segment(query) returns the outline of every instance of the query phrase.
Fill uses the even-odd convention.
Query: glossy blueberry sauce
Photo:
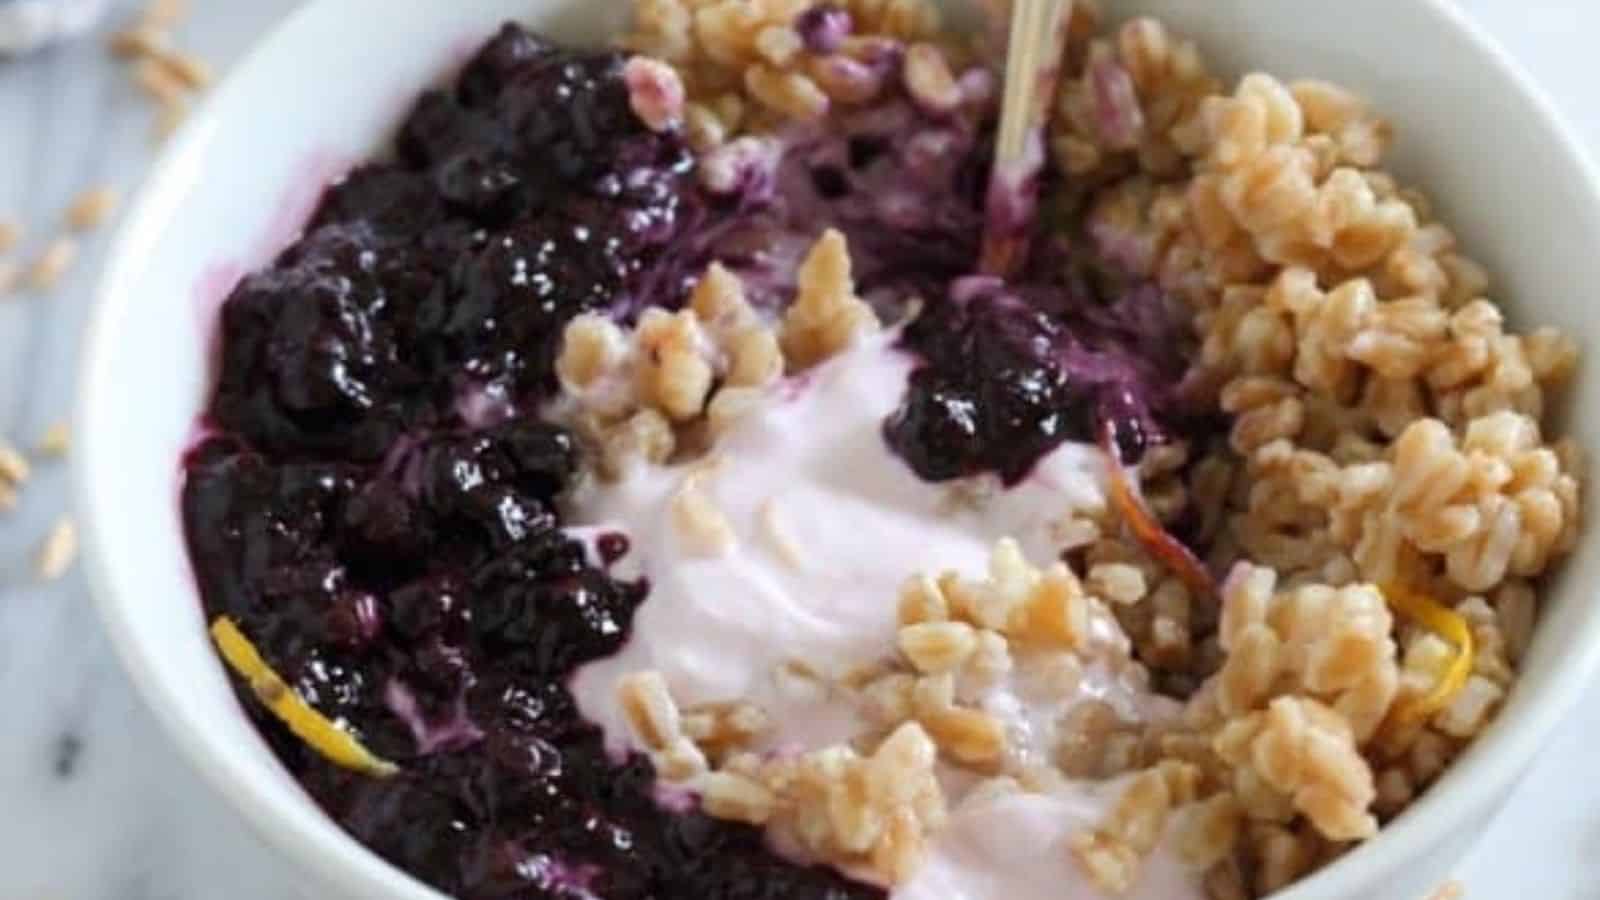
[[[199,443],[184,459],[183,522],[207,616],[229,615],[300,695],[402,771],[384,780],[339,769],[298,741],[240,685],[242,705],[307,793],[356,838],[417,877],[460,897],[729,900],[878,898],[883,890],[774,855],[759,830],[661,806],[648,758],[609,756],[598,729],[579,715],[565,684],[577,667],[621,648],[649,585],[615,578],[607,566],[627,551],[624,535],[601,535],[594,554],[562,532],[559,499],[580,470],[582,451],[571,434],[539,418],[564,323],[584,310],[629,317],[647,304],[680,305],[687,282],[712,258],[726,259],[774,297],[791,292],[794,252],[828,223],[847,231],[864,294],[903,310],[912,295],[929,303],[903,339],[922,359],[901,409],[883,425],[887,442],[922,476],[935,481],[990,470],[1013,482],[1062,440],[1089,438],[1100,420],[1115,417],[1133,455],[1177,422],[1170,389],[1182,367],[1160,294],[1145,288],[1109,296],[1087,281],[1048,277],[1049,252],[1019,288],[973,280],[987,141],[973,125],[927,119],[900,98],[829,133],[798,137],[775,170],[740,196],[714,195],[698,187],[695,157],[677,135],[648,132],[630,112],[618,54],[569,51],[509,24],[468,62],[454,88],[424,94],[402,126],[390,158],[361,166],[328,190],[304,235],[269,267],[242,280],[221,309],[218,372]],[[828,6],[806,20],[807,41],[825,49],[851,28],[843,11]]]
[[[903,344],[922,358],[902,404],[883,425],[888,444],[925,480],[940,481],[994,471],[1008,486],[1027,476],[1039,459],[1067,440],[1093,443],[1102,423],[1113,423],[1121,460],[1136,462],[1149,445],[1185,436],[1207,424],[1181,403],[1179,385],[1188,364],[1182,349],[1186,335],[1165,294],[1150,286],[1122,290],[1110,303],[1086,279],[1009,286],[981,275],[956,280],[944,301],[932,304],[907,327]]]
[[[560,531],[555,500],[578,470],[578,451],[570,435],[527,414],[477,428],[462,415],[464,393],[529,408],[551,390],[551,363],[564,321],[583,310],[629,311],[672,294],[703,261],[685,257],[680,241],[707,214],[693,188],[693,159],[677,137],[654,135],[633,121],[614,54],[569,53],[510,26],[468,63],[455,90],[424,95],[401,130],[393,160],[362,166],[329,191],[303,237],[268,269],[244,279],[222,307],[220,373],[206,416],[210,435],[185,460],[183,520],[207,614],[232,616],[278,672],[321,712],[351,728],[373,752],[401,764],[402,774],[382,781],[336,768],[306,747],[242,690],[244,706],[284,763],[315,800],[359,840],[423,880],[462,897],[747,898],[868,898],[883,894],[828,870],[794,865],[767,850],[760,830],[659,808],[650,761],[609,757],[598,730],[579,716],[564,685],[574,668],[619,648],[648,586],[614,579]],[[622,547],[602,536],[600,557],[614,559]]]

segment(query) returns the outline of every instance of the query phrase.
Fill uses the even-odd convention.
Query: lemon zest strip
[[[210,626],[210,634],[224,660],[250,687],[254,695],[300,739],[331,762],[346,769],[381,778],[389,777],[400,771],[398,766],[373,754],[351,734],[330,720],[300,697],[264,660],[256,647],[228,616],[219,616]]]
[[[1216,596],[1217,589],[1215,581],[1201,560],[1181,541],[1169,532],[1140,499],[1127,472],[1122,465],[1116,448],[1114,435],[1108,430],[1102,444],[1107,458],[1108,480],[1111,505],[1121,516],[1136,540],[1150,555],[1176,575],[1196,599]]]
[[[1398,584],[1382,586],[1381,592],[1391,607],[1407,620],[1433,633],[1454,646],[1456,652],[1450,662],[1439,675],[1437,682],[1427,694],[1413,699],[1396,709],[1394,716],[1403,723],[1412,723],[1426,719],[1448,706],[1466,683],[1473,669],[1475,644],[1470,625],[1464,617],[1424,594]]]

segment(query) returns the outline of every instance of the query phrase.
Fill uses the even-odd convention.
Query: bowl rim
[[[178,686],[157,674],[163,663],[135,638],[131,626],[132,609],[117,587],[123,580],[100,551],[107,539],[101,527],[89,447],[109,438],[97,429],[98,386],[113,376],[101,349],[117,339],[116,321],[127,312],[130,293],[118,289],[136,270],[142,239],[161,197],[176,187],[180,170],[201,148],[201,140],[220,107],[230,102],[244,73],[261,67],[338,0],[314,0],[298,6],[258,38],[169,141],[134,198],[132,212],[118,229],[92,297],[90,319],[80,357],[73,424],[80,446],[71,458],[73,499],[84,540],[85,571],[93,600],[116,654],[140,696],[191,765],[269,847],[352,897],[377,896],[439,900],[445,895],[370,850],[328,818],[326,822],[342,840],[331,844],[303,821],[296,821],[285,793],[247,777],[213,732],[186,720],[173,702]],[[1575,706],[1600,669],[1600,641],[1580,641],[1560,663],[1561,675],[1542,692],[1521,699],[1517,728],[1491,727],[1447,770],[1447,778],[1374,837],[1340,859],[1273,895],[1276,900],[1335,900],[1349,896],[1371,873],[1395,870],[1442,843],[1474,812],[1489,807],[1521,777],[1558,723]],[[1411,0],[1443,29],[1456,31],[1547,129],[1584,183],[1573,188],[1600,209],[1600,169],[1547,93],[1480,24],[1450,0]],[[1600,639],[1600,612],[1586,618],[1585,629]],[[1600,531],[1587,538],[1600,543]]]
[[[135,637],[131,625],[132,607],[118,596],[119,577],[99,549],[105,544],[94,486],[93,443],[106,439],[95,426],[96,386],[113,375],[105,369],[108,355],[99,349],[117,339],[116,323],[127,311],[130,293],[117,288],[136,269],[141,239],[160,207],[159,199],[182,183],[182,170],[196,153],[219,108],[228,103],[247,71],[262,67],[299,33],[308,30],[337,0],[312,0],[299,4],[252,43],[211,92],[207,92],[162,149],[134,197],[112,241],[91,300],[90,318],[78,367],[77,393],[72,425],[77,444],[70,459],[73,502],[78,513],[85,572],[93,601],[121,664],[141,698],[193,769],[242,816],[249,828],[281,860],[291,860],[319,879],[316,886],[330,885],[351,898],[377,896],[407,900],[443,900],[445,895],[366,847],[319,810],[339,840],[330,844],[303,820],[297,820],[287,795],[246,776],[212,731],[187,720],[172,701],[177,688],[157,674],[162,662]],[[297,887],[307,882],[298,872],[287,880]]]

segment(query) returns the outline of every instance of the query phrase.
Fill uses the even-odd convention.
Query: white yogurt
[[[1104,455],[1093,445],[1067,443],[1048,456],[1024,482],[1004,491],[993,477],[946,486],[926,483],[886,446],[881,423],[900,403],[913,362],[886,334],[772,389],[768,402],[724,435],[707,459],[679,467],[639,466],[618,483],[591,485],[574,498],[575,537],[619,530],[631,539],[621,573],[648,577],[650,594],[635,616],[632,638],[617,655],[580,668],[569,685],[582,713],[603,728],[612,751],[643,750],[630,732],[615,692],[622,675],[643,670],[660,671],[680,705],[744,699],[764,707],[775,726],[765,749],[786,752],[825,747],[865,731],[866,724],[847,703],[781,688],[773,672],[790,659],[832,675],[883,659],[895,645],[898,591],[908,575],[954,569],[975,577],[983,574],[996,541],[1012,536],[1036,565],[1058,554],[1060,525],[1075,511],[1103,507],[1106,499]],[[1003,798],[960,809],[935,841],[927,867],[896,898],[971,900],[1092,895],[1064,843],[1073,830],[1097,823],[1116,794],[1106,785],[1084,785],[1058,795]],[[969,698],[1005,719],[1021,752],[1043,754],[1055,740],[1055,721],[1073,702],[1103,698],[1129,719],[1170,714],[1170,705],[1100,662],[1090,661],[1077,693],[1046,697],[1024,671]],[[685,537],[674,515],[674,499],[691,481],[725,519],[732,538],[719,553]],[[1101,643],[1126,648],[1126,640],[1107,613],[1095,622]],[[943,781],[955,805],[973,778],[952,770]],[[1200,895],[1192,889],[1140,895],[1168,900]],[[1163,867],[1152,864],[1146,881],[1160,881]]]
[[[1068,444],[1053,453],[1025,483],[1004,492],[991,479],[954,487],[926,483],[886,447],[881,422],[899,404],[913,361],[883,336],[773,389],[768,407],[750,414],[718,443],[715,466],[638,467],[619,483],[593,486],[574,499],[576,524],[626,533],[632,546],[624,568],[650,579],[650,596],[636,614],[632,638],[618,655],[581,668],[571,685],[581,711],[604,728],[613,747],[634,746],[614,692],[617,680],[628,672],[657,669],[682,705],[743,698],[764,705],[790,738],[811,747],[823,742],[772,683],[773,668],[792,658],[833,673],[881,658],[894,642],[898,588],[912,573],[954,569],[978,576],[1000,537],[1015,537],[1035,562],[1055,556],[1052,528],[1075,509],[1104,505],[1104,460],[1093,446]],[[684,540],[673,514],[673,497],[691,477],[726,518],[736,539],[721,555],[704,555]]]
[[[893,900],[1063,900],[1112,900],[1086,877],[1067,845],[1072,834],[1099,825],[1126,785],[1127,778],[1103,783],[1075,785],[1049,794],[1018,793],[979,798],[955,808],[947,824],[935,836],[928,857],[911,880],[893,891]],[[1198,874],[1182,865],[1165,842],[1143,861],[1137,882],[1127,894],[1119,895],[1124,900],[1188,900],[1205,897]]]

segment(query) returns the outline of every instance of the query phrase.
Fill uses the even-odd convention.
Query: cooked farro
[[[1082,835],[1072,848],[1094,881],[1113,891],[1126,888],[1172,810],[1184,859],[1203,870],[1213,898],[1257,896],[1293,880],[1407,806],[1501,703],[1537,621],[1537,578],[1570,548],[1579,523],[1580,460],[1572,442],[1553,443],[1541,426],[1549,397],[1576,368],[1576,345],[1554,329],[1508,333],[1483,268],[1464,255],[1424,198],[1379,169],[1394,129],[1363,99],[1332,83],[1249,74],[1228,91],[1195,47],[1150,18],[1127,22],[1106,38],[1092,37],[1096,10],[1080,2],[1050,140],[1057,164],[1080,184],[1092,239],[1133,274],[1151,277],[1192,305],[1201,366],[1232,426],[1225,444],[1148,454],[1140,477],[1156,517],[1174,522],[1188,510],[1213,562],[1238,563],[1218,598],[1197,595],[1108,523],[1082,518],[1061,528],[1062,546],[1088,549],[1083,585],[1069,569],[1030,574],[1013,547],[998,549],[988,586],[953,575],[912,578],[899,595],[900,650],[916,672],[885,673],[860,690],[876,720],[887,725],[915,715],[955,761],[984,768],[1003,751],[1003,738],[953,698],[946,672],[1016,664],[1006,642],[1046,640],[1081,649],[1087,633],[1084,592],[1109,602],[1147,668],[1191,685],[1184,725],[1145,738],[1161,757],[1193,767],[1198,792],[1179,801],[1152,768],[1137,778],[1103,831]],[[642,0],[631,46],[674,65],[687,88],[686,125],[701,147],[762,130],[775,116],[810,121],[887,89],[876,60],[897,40],[903,42],[905,90],[926,109],[949,109],[963,102],[952,50],[914,4],[884,6],[882,31],[859,27],[833,51],[809,44],[795,30],[802,3],[733,4]],[[790,367],[812,364],[876,322],[854,296],[842,239],[827,237],[813,249],[779,336]],[[1104,706],[1078,704],[1055,762],[1068,776],[1102,777],[1131,767],[1118,737],[1141,731]],[[1400,603],[1393,591],[1421,592],[1432,619]],[[698,380],[679,411],[696,416],[705,395]],[[1436,631],[1453,621],[1471,635],[1463,645]],[[709,272],[701,291],[732,276]],[[1446,671],[1471,666],[1458,685]]]

